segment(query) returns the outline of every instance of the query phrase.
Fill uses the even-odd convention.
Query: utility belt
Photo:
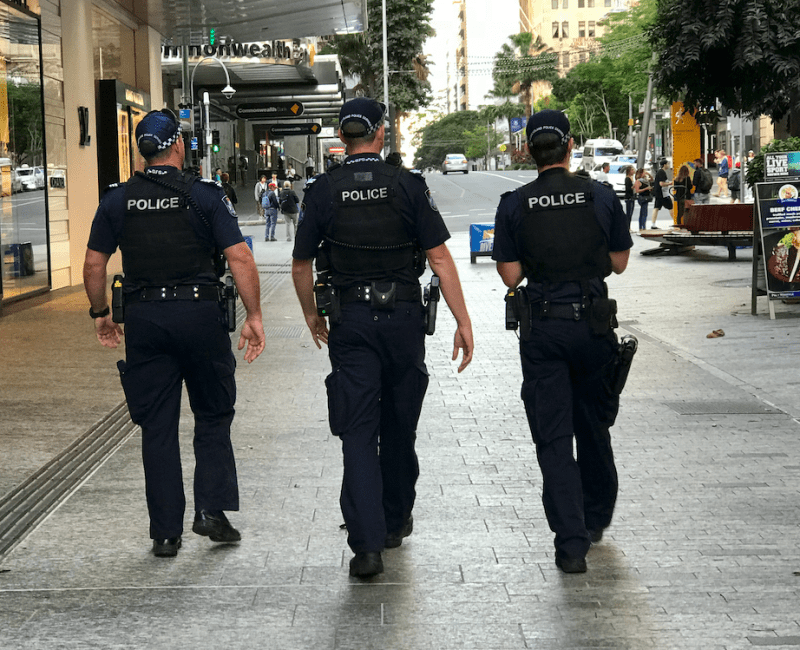
[[[355,286],[337,290],[341,305],[357,302],[369,302],[373,308],[379,308],[393,309],[395,301],[419,302],[421,298],[420,285],[399,285],[394,282],[377,282],[366,285]]]
[[[529,340],[532,321],[552,318],[577,321],[586,320],[595,335],[602,336],[618,326],[616,318],[617,304],[613,299],[595,297],[591,299],[585,298],[581,302],[567,303],[553,303],[547,300],[531,302],[527,290],[523,287],[517,287],[508,290],[506,297],[506,330],[520,330],[520,339]]]
[[[218,303],[225,309],[228,331],[234,331],[236,327],[236,302],[238,294],[232,277],[227,276],[224,284],[190,284],[170,286],[153,286],[140,288],[133,292],[122,294],[123,276],[115,275],[112,284],[112,320],[117,323],[124,323],[124,308],[130,304],[150,302],[185,301],[213,301]]]

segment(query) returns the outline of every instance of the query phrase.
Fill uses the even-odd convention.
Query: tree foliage
[[[793,110],[797,110],[800,99],[800,14],[796,0],[659,0],[657,19],[649,34],[651,44],[660,53],[654,73],[654,83],[659,92],[670,99],[680,99],[690,108],[713,108],[717,99],[732,112],[752,117],[764,114],[777,121]],[[791,130],[793,135],[800,135],[800,120],[794,118]]]
[[[18,84],[14,83],[8,83],[7,90],[9,113],[9,135],[8,152],[15,165],[41,163],[43,152],[43,137],[41,99],[42,88],[39,84],[27,83]]]
[[[389,102],[400,112],[410,112],[428,104],[431,97],[431,87],[428,79],[428,62],[422,52],[424,41],[434,33],[430,23],[434,0],[387,0],[387,43],[389,75]],[[370,2],[368,6],[368,28],[365,33],[336,35],[330,45],[330,49],[323,49],[322,53],[331,52],[338,54],[343,73],[357,80],[356,90],[359,94],[381,100],[383,96],[383,31],[382,7],[380,2]]]
[[[551,52],[541,39],[528,32],[522,32],[508,36],[510,43],[504,43],[495,55],[492,74],[495,87],[489,92],[491,96],[508,98],[517,94],[524,105],[526,117],[531,114],[531,90],[534,83],[540,81],[554,81],[557,77],[555,65],[558,56]]]
[[[439,168],[448,153],[463,153],[466,157],[469,143],[473,138],[466,133],[474,134],[483,128],[483,144],[485,153],[485,121],[477,111],[459,111],[450,114],[437,121],[425,126],[415,137],[415,141],[418,145],[414,166],[419,169],[434,168]]]
[[[649,64],[652,57],[652,49],[646,37],[647,32],[655,19],[656,11],[656,0],[643,0],[626,11],[612,13],[602,24],[607,30],[598,40],[602,47],[589,60],[574,67],[564,77],[554,81],[552,94],[558,107],[566,110],[571,122],[573,133],[578,140],[596,137],[613,137],[615,128],[620,132],[626,131],[629,112],[628,96],[637,107],[644,99],[648,82]]]

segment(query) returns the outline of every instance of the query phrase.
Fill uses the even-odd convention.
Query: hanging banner
[[[779,154],[765,154],[765,176],[771,181],[755,184],[757,217],[759,219],[767,292],[770,300],[790,298],[800,298],[800,152],[787,152]]]

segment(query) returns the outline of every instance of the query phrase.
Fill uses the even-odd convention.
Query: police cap
[[[181,127],[180,123],[173,112],[168,109],[163,109],[149,112],[138,124],[135,131],[137,146],[142,156],[146,158],[152,157],[171,146],[180,137]]]
[[[559,136],[562,144],[567,144],[571,136],[570,129],[570,123],[566,115],[561,111],[546,109],[533,114],[528,120],[526,128],[526,138],[528,143],[532,145],[535,136],[551,133]]]
[[[339,114],[339,125],[343,135],[347,137],[364,137],[373,133],[379,129],[382,124],[386,110],[386,105],[370,98],[360,97],[348,101],[342,107]]]

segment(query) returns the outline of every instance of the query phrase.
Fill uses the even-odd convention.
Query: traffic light
[[[209,44],[213,46],[214,44],[215,46],[216,34],[216,30],[212,27],[209,31]]]
[[[212,130],[212,151],[215,153],[219,152],[220,146],[220,134],[219,130]]]

